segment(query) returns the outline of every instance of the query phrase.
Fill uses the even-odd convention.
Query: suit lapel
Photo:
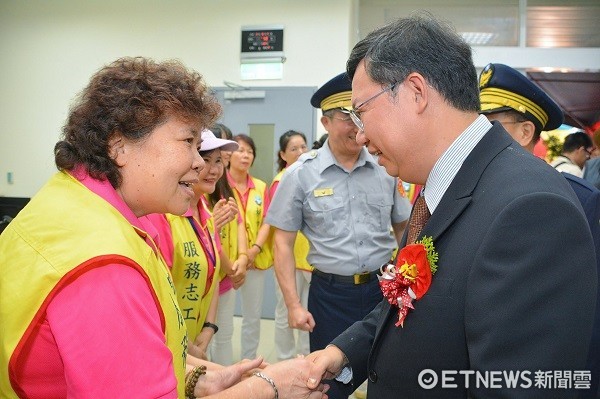
[[[496,156],[513,142],[512,140],[499,123],[494,122],[494,126],[488,131],[467,157],[432,215],[423,229],[419,238],[426,236],[432,237],[434,243],[463,212],[471,202],[473,192],[486,168]],[[374,349],[390,317],[397,314],[397,309],[386,303],[388,307],[386,315],[382,317],[378,326],[373,346]],[[405,232],[400,246],[406,245],[407,233]],[[410,324],[410,314],[407,318]]]
[[[500,125],[495,125],[488,131],[467,157],[423,230],[420,237],[429,236],[433,238],[434,243],[461,214],[471,202],[473,192],[486,168],[498,154],[511,144],[512,140]]]

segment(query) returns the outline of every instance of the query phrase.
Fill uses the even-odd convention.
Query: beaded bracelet
[[[275,384],[274,380],[260,372],[256,371],[258,372],[254,372],[253,375],[262,379],[269,383],[272,387],[275,393],[274,399],[279,399],[278,392],[278,390]]]
[[[206,374],[206,366],[202,365],[200,366],[196,366],[186,375],[185,380],[185,393],[186,399],[195,399],[194,389],[201,375]]]

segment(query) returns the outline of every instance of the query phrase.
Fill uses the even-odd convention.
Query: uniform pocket
[[[310,220],[310,225],[314,228],[318,229],[324,236],[337,236],[345,228],[346,222],[346,214],[344,211],[344,202],[342,198],[331,196],[323,196],[319,197],[308,197],[308,204],[310,211],[306,217]]]
[[[370,214],[369,221],[372,226],[377,229],[386,229],[391,228],[391,214],[393,203],[393,198],[391,194],[373,193],[367,193],[366,197],[367,199],[368,210]]]

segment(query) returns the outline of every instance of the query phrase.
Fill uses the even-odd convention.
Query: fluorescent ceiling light
[[[495,33],[483,32],[460,32],[460,34],[467,43],[471,45],[486,45],[491,39],[495,37]]]

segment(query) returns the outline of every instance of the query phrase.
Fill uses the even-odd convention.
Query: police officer
[[[480,75],[480,90],[481,112],[491,121],[499,121],[507,132],[523,147],[531,152],[538,141],[542,130],[546,131],[558,128],[563,122],[563,114],[560,108],[547,94],[518,71],[508,66],[501,64],[488,64]],[[598,223],[600,219],[600,191],[586,181],[569,173],[562,173],[575,192],[582,205],[594,239],[598,269],[600,272],[600,227]],[[587,397],[594,398],[599,394],[600,372],[600,296],[597,303],[594,329],[586,369],[590,370],[592,375],[591,389],[582,391],[580,397]],[[555,231],[548,234],[560,233]]]
[[[321,122],[330,136],[321,148],[304,154],[284,175],[269,209],[266,222],[276,228],[274,233],[276,274],[289,312],[289,323],[292,328],[310,331],[310,346],[312,351],[324,348],[335,337],[356,321],[360,320],[383,299],[376,276],[380,267],[389,261],[402,236],[410,210],[410,203],[398,193],[397,180],[389,176],[372,155],[356,141],[357,130],[348,113],[351,108],[351,82],[343,72],[329,81],[315,92],[311,100],[313,106],[322,110]],[[314,268],[308,299],[308,310],[302,307],[295,285],[295,264],[293,248],[297,231],[302,231],[310,243],[309,262]],[[333,387],[327,394],[334,399],[344,396]]]

